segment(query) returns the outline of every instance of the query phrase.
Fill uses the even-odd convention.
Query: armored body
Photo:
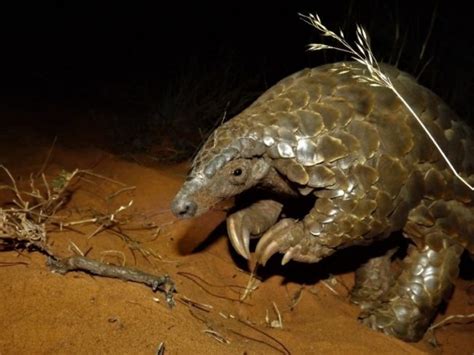
[[[250,258],[250,238],[259,238],[254,257],[262,265],[275,253],[283,253],[282,264],[291,260],[314,263],[343,248],[356,245],[367,245],[390,236],[393,232],[401,230],[411,244],[400,274],[394,277],[390,270],[390,261],[393,251],[370,260],[356,271],[356,283],[351,299],[364,306],[360,319],[373,328],[409,341],[416,341],[423,336],[443,299],[447,296],[458,273],[460,257],[464,250],[474,253],[474,193],[455,176],[420,126],[393,92],[386,88],[370,86],[355,78],[367,75],[365,68],[357,63],[343,62],[300,71],[284,79],[268,90],[248,108],[216,129],[208,139],[194,160],[188,178],[172,203],[172,211],[181,218],[192,217],[203,213],[220,201],[258,186],[274,191],[276,196],[289,195],[299,199],[314,198],[314,207],[300,219],[281,217],[282,204],[278,198],[261,200],[246,208],[231,214],[227,219],[228,234],[234,249],[245,258]],[[462,177],[474,185],[474,132],[454,114],[438,96],[416,83],[411,76],[385,64],[381,69],[424,123]]]

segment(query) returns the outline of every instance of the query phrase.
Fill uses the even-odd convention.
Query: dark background
[[[50,134],[59,136],[82,120],[88,128],[75,134],[85,138],[102,129],[109,149],[122,152],[147,151],[160,156],[162,150],[151,150],[152,146],[167,144],[174,153],[169,156],[163,153],[165,159],[179,159],[188,156],[216,123],[237,113],[278,80],[303,68],[344,59],[343,55],[333,52],[308,52],[305,47],[312,42],[330,43],[299,18],[298,14],[318,13],[330,29],[342,28],[347,37],[353,37],[356,23],[362,24],[371,36],[373,50],[379,60],[392,63],[416,76],[428,62],[419,80],[444,98],[463,118],[472,118],[474,46],[471,11],[460,1],[314,1],[194,2],[118,2],[86,1],[18,3],[0,8],[0,102],[5,112],[20,111],[29,113],[22,119]],[[11,126],[6,113],[1,120],[5,129]],[[419,58],[424,42],[427,46],[424,56]]]

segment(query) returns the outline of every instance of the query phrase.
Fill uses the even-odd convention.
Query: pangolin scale
[[[271,190],[277,196],[290,195],[298,199],[315,198],[314,207],[300,219],[281,217],[282,204],[278,198],[261,200],[248,207],[234,213],[227,218],[228,233],[234,249],[245,258],[250,258],[249,238],[259,238],[253,258],[263,265],[274,254],[281,252],[283,265],[291,260],[314,263],[343,248],[356,245],[365,245],[389,237],[394,231],[402,231],[411,244],[400,274],[395,277],[389,266],[394,250],[370,260],[356,271],[356,284],[352,292],[352,300],[362,306],[361,320],[372,328],[408,341],[417,341],[423,336],[443,299],[448,295],[459,270],[460,257],[464,250],[474,254],[474,193],[454,175],[418,123],[392,91],[386,88],[371,86],[357,79],[369,74],[363,66],[352,62],[342,62],[300,71],[284,79],[269,89],[248,108],[216,129],[194,159],[191,171],[172,204],[172,210],[178,217],[187,218],[201,214],[220,201],[257,186]],[[434,93],[418,84],[412,76],[386,64],[380,68],[391,80],[397,90],[421,119],[462,177],[472,185],[474,181],[474,132]]]

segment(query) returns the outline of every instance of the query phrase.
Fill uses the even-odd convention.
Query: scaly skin
[[[463,250],[474,253],[474,194],[454,176],[432,143],[400,101],[389,89],[369,86],[354,79],[353,75],[366,75],[366,69],[355,63],[337,63],[312,69],[305,69],[277,83],[247,109],[215,130],[194,160],[192,171],[172,204],[173,213],[182,218],[189,218],[203,213],[220,201],[257,186],[265,187],[278,195],[292,195],[303,200],[313,194],[316,198],[314,206],[301,220],[280,217],[282,206],[277,200],[264,200],[229,216],[227,225],[232,244],[237,252],[245,258],[250,257],[249,238],[260,238],[255,251],[255,259],[262,265],[274,254],[283,253],[282,264],[292,260],[313,263],[347,246],[366,245],[389,236],[394,231],[401,230],[413,243],[398,279],[390,280],[390,254],[370,262],[358,271],[353,299],[364,306],[361,320],[373,328],[409,341],[416,341],[422,337],[442,300],[447,296],[457,275],[460,256]],[[421,118],[461,175],[473,185],[474,181],[474,133],[434,93],[416,83],[412,77],[389,66],[382,66],[382,70],[389,76],[397,89]]]

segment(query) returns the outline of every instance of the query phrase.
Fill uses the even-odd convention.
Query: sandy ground
[[[90,257],[118,264],[123,263],[158,275],[169,274],[177,285],[176,306],[171,310],[166,304],[163,295],[143,285],[76,272],[63,275],[52,273],[46,265],[46,257],[38,252],[0,252],[0,354],[155,354],[161,342],[165,344],[166,354],[369,354],[408,354],[425,353],[474,354],[474,324],[458,323],[437,330],[438,348],[429,345],[426,339],[414,344],[406,343],[368,329],[357,321],[358,307],[347,302],[347,289],[353,282],[352,270],[334,271],[335,276],[327,279],[335,263],[341,263],[342,258],[320,265],[289,265],[281,267],[276,256],[258,276],[257,286],[244,301],[240,299],[249,280],[249,274],[245,264],[231,249],[221,224],[225,216],[216,210],[196,220],[176,222],[169,211],[169,203],[183,180],[186,164],[174,166],[153,166],[139,156],[134,162],[96,149],[82,148],[69,148],[57,143],[46,171],[47,178],[52,179],[62,170],[87,169],[136,188],[107,199],[122,186],[92,177],[78,185],[69,203],[60,215],[70,221],[101,214],[106,216],[133,199],[133,205],[117,216],[122,222],[122,237],[107,230],[91,236],[98,228],[98,224],[79,224],[72,230],[52,231],[49,237],[50,248],[58,256],[72,256],[72,243]],[[3,131],[0,162],[9,168],[21,184],[30,173],[40,170],[52,141],[23,136],[22,140],[9,140]],[[474,313],[472,279],[459,279],[452,300],[437,321],[449,315]],[[278,323],[277,309],[281,317],[282,328],[273,327]],[[0,183],[7,182],[3,174]]]

